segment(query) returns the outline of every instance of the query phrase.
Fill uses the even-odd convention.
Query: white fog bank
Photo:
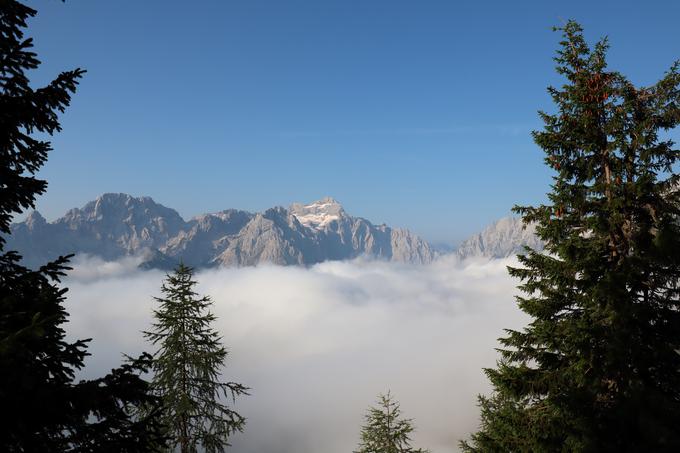
[[[231,451],[241,453],[349,453],[356,447],[364,414],[379,393],[390,389],[402,406],[403,415],[413,418],[417,429],[413,444],[438,453],[457,451],[457,442],[476,428],[478,421],[477,394],[490,390],[481,368],[495,365],[497,340],[506,328],[520,328],[526,319],[513,302],[516,282],[507,275],[506,266],[514,260],[458,263],[450,257],[425,266],[407,265],[372,261],[328,262],[310,268],[265,266],[250,268],[210,270],[197,273],[200,293],[213,297],[218,329],[231,352],[224,377],[252,387],[251,396],[238,399],[236,409],[249,419],[244,433],[233,436]],[[70,288],[66,307],[71,315],[67,330],[72,338],[94,337],[85,375],[100,375],[121,362],[121,353],[134,354],[151,349],[139,331],[149,328],[154,301],[165,273],[135,270],[136,260],[111,263],[86,258],[75,261],[75,268],[64,284]]]

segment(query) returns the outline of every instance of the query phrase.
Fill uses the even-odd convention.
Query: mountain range
[[[329,260],[344,260],[362,256],[399,262],[423,264],[431,262],[441,253],[421,238],[407,230],[374,224],[365,219],[348,215],[340,204],[330,197],[307,204],[296,203],[287,208],[275,207],[260,213],[231,209],[197,216],[186,221],[174,210],[154,202],[151,198],[109,193],[101,196],[82,207],[69,210],[63,217],[49,223],[38,211],[31,212],[24,221],[13,224],[6,249],[19,251],[27,267],[35,267],[64,254],[74,253],[94,255],[106,260],[113,260],[128,256],[143,256],[142,267],[170,269],[180,261],[194,267],[246,266],[268,263],[283,265],[309,265]],[[519,219],[509,217],[501,220],[463,242],[455,252],[461,259],[473,256],[504,257],[520,251],[524,244],[540,247],[531,229],[524,229]]]

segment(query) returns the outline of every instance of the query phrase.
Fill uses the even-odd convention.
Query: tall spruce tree
[[[33,271],[21,265],[19,253],[5,250],[4,235],[11,234],[10,223],[13,216],[34,205],[36,197],[46,190],[46,182],[33,176],[46,161],[51,142],[35,138],[34,134],[51,135],[60,130],[58,116],[68,105],[83,71],[79,69],[62,73],[44,88],[32,89],[26,73],[40,65],[36,54],[31,52],[32,40],[23,38],[27,20],[37,12],[16,1],[0,0],[0,414],[0,452],[146,452],[163,443],[157,399],[150,394],[148,384],[138,376],[150,367],[150,356],[144,355],[99,379],[75,382],[75,371],[82,368],[89,340],[66,342],[63,326],[68,316],[63,306],[66,290],[58,282],[67,269],[68,257],[62,257]],[[144,418],[133,417],[134,407],[152,407]]]
[[[412,419],[405,419],[401,417],[401,412],[399,403],[393,399],[389,391],[386,395],[378,395],[378,407],[371,407],[365,417],[365,424],[361,430],[361,441],[355,453],[426,453],[429,451],[411,447],[411,435],[414,430]]]
[[[591,50],[578,24],[570,20],[562,29],[563,41],[555,59],[558,73],[567,78],[562,88],[548,88],[557,108],[556,114],[540,113],[545,125],[542,131],[534,132],[535,142],[546,152],[545,162],[556,171],[548,205],[515,208],[525,222],[536,222],[538,235],[547,245],[544,253],[528,250],[520,259],[521,267],[508,268],[511,275],[522,280],[519,307],[533,319],[522,331],[507,330],[497,368],[485,370],[495,390],[490,398],[480,398],[481,428],[462,449],[469,452],[549,452],[560,451],[645,452],[680,451],[680,195],[676,171],[680,152],[664,132],[674,129],[680,121],[680,76],[677,62],[656,85],[637,88],[620,73],[607,70],[606,60],[607,40],[601,40]]]
[[[224,399],[230,399],[233,403],[237,395],[247,395],[248,388],[236,382],[221,382],[220,373],[228,354],[212,324],[217,319],[209,310],[212,303],[208,296],[199,297],[194,288],[197,283],[193,278],[193,270],[181,263],[162,285],[163,297],[154,298],[161,305],[154,313],[155,321],[152,331],[143,333],[158,349],[154,356],[152,385],[155,393],[163,400],[165,409],[165,423],[168,427],[172,450],[178,449],[183,453],[194,453],[200,448],[207,453],[226,451],[229,436],[238,431],[243,431],[246,419],[226,405]]]

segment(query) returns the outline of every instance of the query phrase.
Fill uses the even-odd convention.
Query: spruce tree
[[[405,419],[401,417],[400,404],[392,398],[390,391],[385,395],[378,395],[378,407],[370,407],[365,417],[365,424],[361,430],[361,441],[355,453],[427,453],[427,450],[412,448],[410,435],[414,430],[412,419]]]
[[[676,62],[657,84],[638,88],[620,73],[606,69],[607,39],[589,47],[578,24],[570,20],[562,29],[563,41],[555,59],[558,73],[566,79],[561,88],[548,88],[557,109],[551,114],[540,112],[545,129],[533,133],[535,141],[546,153],[545,162],[555,171],[548,204],[532,207],[515,207],[525,222],[536,222],[538,236],[546,243],[545,253],[529,250],[519,258],[521,266],[509,268],[510,275],[521,279],[519,307],[533,319],[522,331],[509,330],[501,342],[501,358],[496,368],[485,370],[495,390],[489,398],[481,397],[481,428],[462,449],[469,452],[552,452],[556,451],[643,452],[680,451],[680,193],[678,186],[677,164],[680,154],[667,134],[680,123],[680,66]]]
[[[164,416],[172,451],[178,448],[183,453],[194,453],[200,448],[207,453],[226,451],[229,436],[238,431],[243,431],[246,419],[225,404],[224,399],[235,401],[236,396],[247,394],[248,388],[236,382],[221,382],[220,373],[228,354],[221,342],[221,336],[211,327],[216,318],[209,310],[212,303],[208,296],[199,297],[194,288],[197,283],[193,278],[193,269],[181,264],[166,279],[162,286],[163,297],[154,298],[161,305],[154,312],[155,321],[152,330],[143,335],[159,348],[154,355],[152,384],[154,391],[164,402]]]
[[[163,443],[157,399],[150,394],[148,384],[138,376],[150,367],[150,356],[145,355],[114,370],[104,377],[94,380],[75,382],[75,372],[83,367],[89,340],[66,342],[64,328],[68,315],[63,306],[67,289],[59,284],[68,269],[68,255],[46,264],[36,271],[21,266],[19,253],[5,250],[6,241],[1,235],[11,234],[10,223],[13,216],[34,205],[37,196],[45,192],[47,182],[34,177],[46,160],[52,145],[44,138],[60,130],[58,115],[66,109],[84,71],[78,69],[62,73],[44,88],[32,89],[26,72],[38,67],[40,61],[31,49],[33,40],[23,38],[27,20],[37,12],[16,1],[2,0],[0,4],[0,177],[0,410],[2,414],[0,425],[0,451],[7,452],[146,452]],[[144,418],[133,417],[134,408],[142,406],[151,408]]]

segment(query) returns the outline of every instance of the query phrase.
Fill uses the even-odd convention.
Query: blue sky
[[[550,29],[572,17],[582,23],[590,42],[608,34],[611,44],[609,64],[639,84],[653,84],[680,54],[680,2],[664,1],[385,1],[279,1],[69,0],[66,4],[51,0],[34,0],[27,3],[40,12],[28,27],[43,65],[32,76],[37,86],[55,76],[60,70],[82,67],[88,70],[70,109],[63,117],[64,131],[53,139],[55,150],[40,175],[49,181],[48,193],[38,201],[38,209],[51,220],[107,191],[150,196],[186,216],[233,207],[255,211],[331,195],[343,203],[349,213],[382,223],[410,228],[430,240],[456,242],[509,211],[513,204],[541,202],[551,178],[529,133],[540,126],[536,110],[552,110],[545,86],[559,83],[552,59],[560,37]]]

